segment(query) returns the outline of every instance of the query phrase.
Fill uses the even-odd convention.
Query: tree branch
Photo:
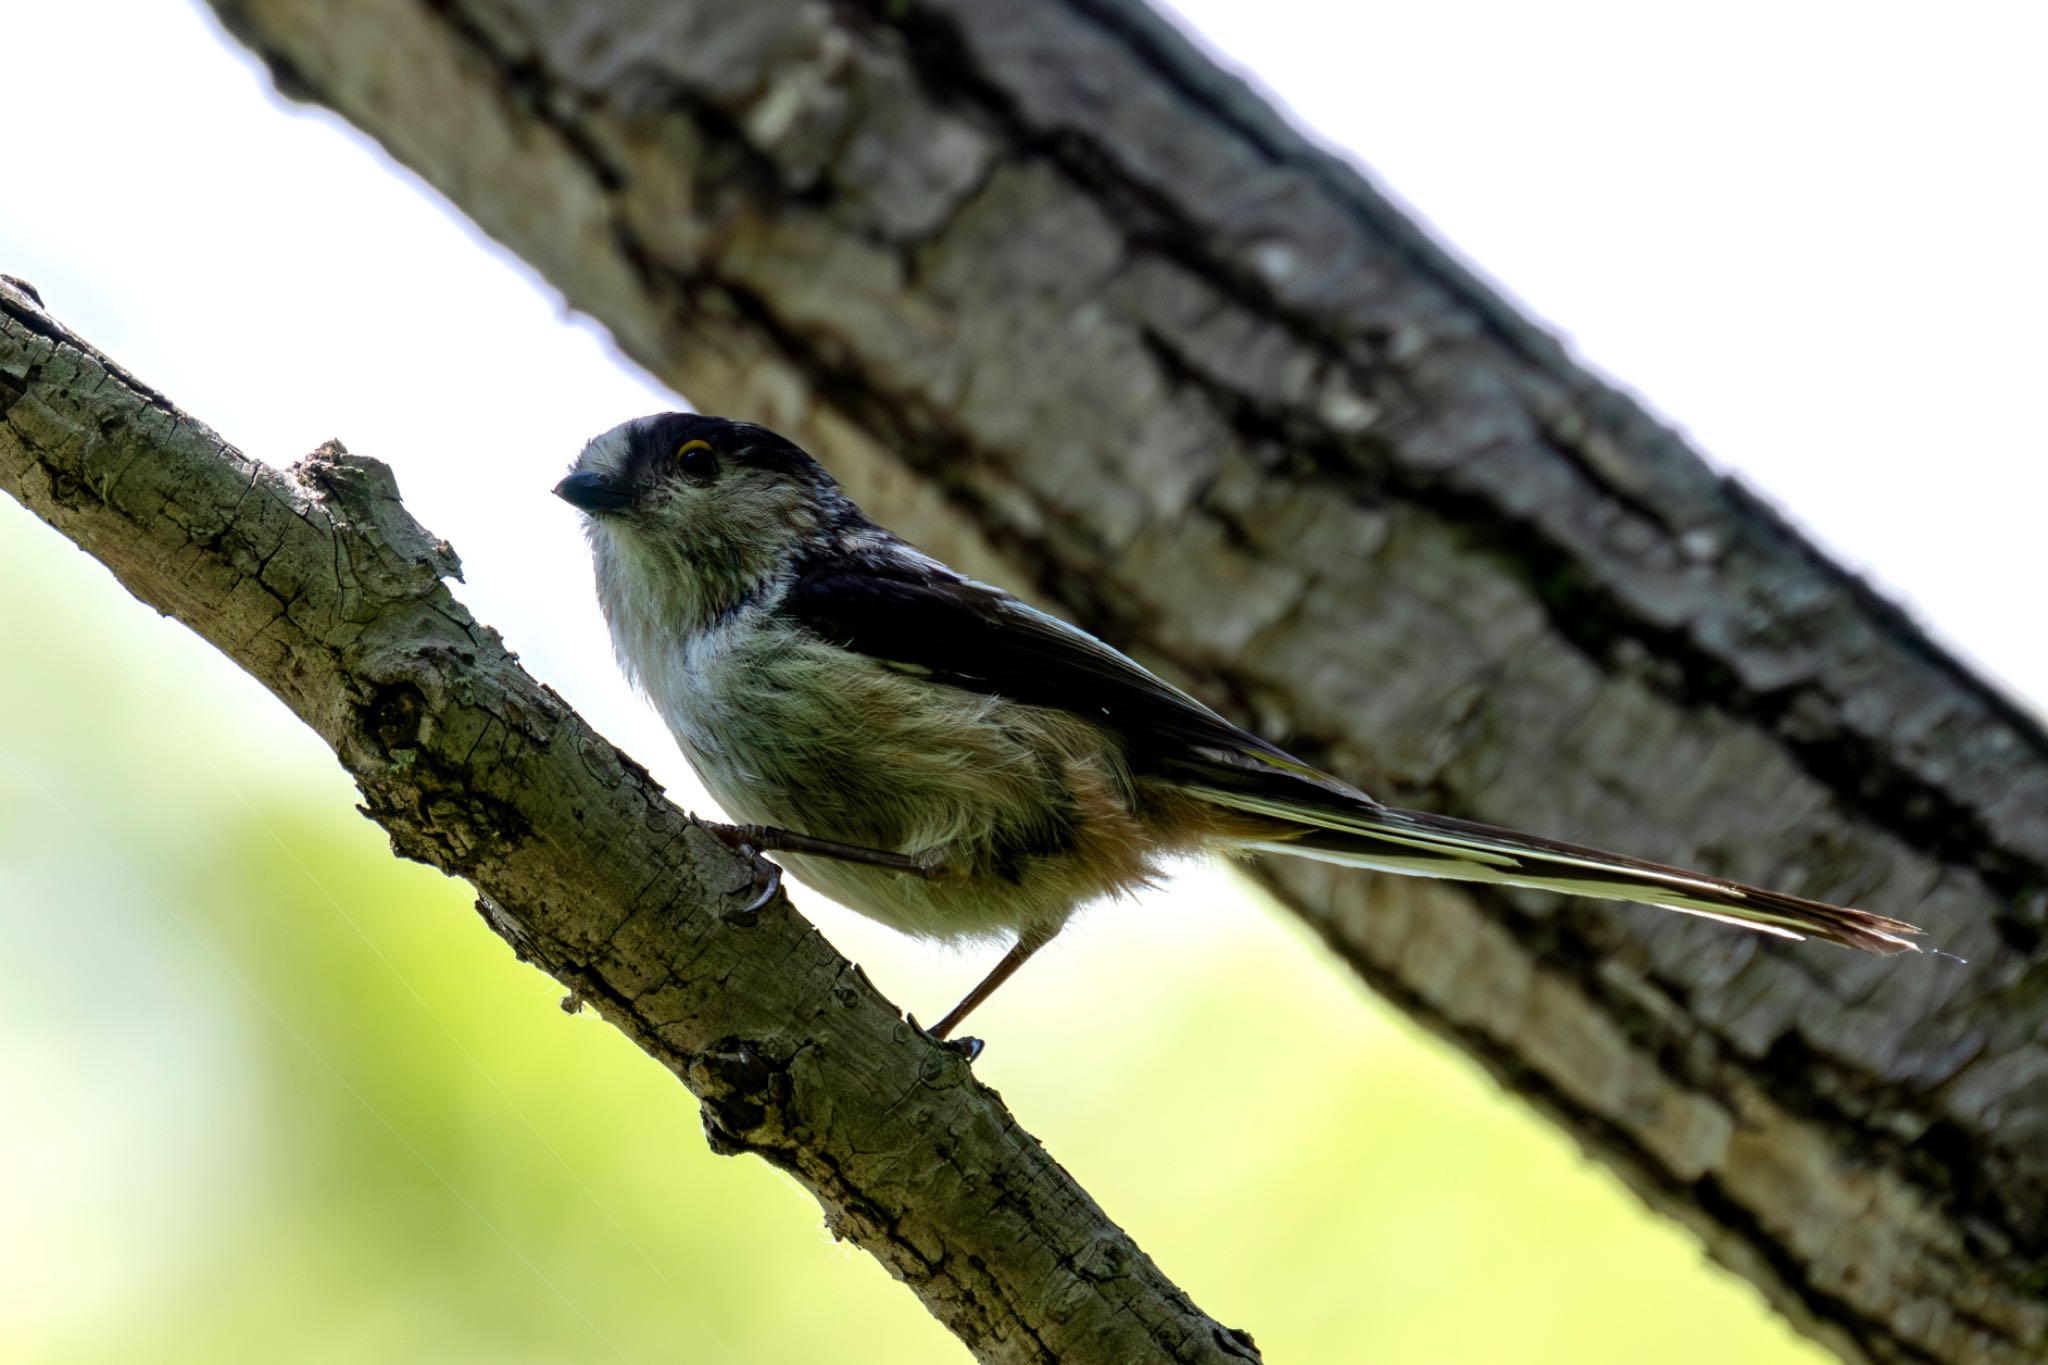
[[[2031,1361],[2048,1337],[2048,739],[2041,729],[1436,249],[1353,171],[1314,148],[1133,0],[802,0],[544,5],[525,0],[213,0],[289,91],[339,109],[607,324],[630,353],[701,404],[778,424],[820,450],[873,512],[967,569],[1040,588],[1072,614],[1300,752],[1392,798],[1683,862],[1913,919],[1968,962],[1872,963],[1652,916],[1342,874],[1296,862],[1268,880],[1364,978],[1483,1059],[1818,1336],[1852,1359]]]
[[[952,1054],[921,1036],[778,895],[760,914],[745,913],[767,868],[743,859],[664,799],[647,774],[526,673],[439,581],[460,574],[454,553],[406,513],[388,467],[330,444],[285,475],[244,456],[43,313],[30,296],[0,279],[0,486],[108,566],[136,597],[190,626],[279,696],[334,749],[399,853],[471,881],[488,925],[684,1081],[701,1100],[707,1140],[720,1153],[754,1152],[790,1173],[818,1198],[831,1231],[871,1252],[984,1361],[1256,1361],[1250,1339],[1203,1316]]]

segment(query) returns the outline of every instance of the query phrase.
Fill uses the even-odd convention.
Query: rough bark
[[[0,487],[105,563],[137,598],[186,623],[262,682],[332,746],[398,853],[470,880],[489,926],[684,1081],[701,1100],[706,1137],[720,1153],[754,1152],[789,1172],[818,1198],[831,1231],[873,1253],[984,1361],[1256,1361],[1250,1339],[1205,1317],[1017,1122],[957,1054],[929,1042],[779,896],[750,912],[766,867],[732,852],[664,798],[645,772],[522,670],[489,627],[477,623],[440,581],[460,573],[455,555],[408,516],[388,467],[330,444],[286,474],[249,459],[92,349],[0,279]]]
[[[1351,170],[1310,146],[1133,0],[757,0],[744,6],[645,0],[213,0],[288,92],[340,110],[608,325],[629,352],[701,404],[785,426],[817,448],[881,517],[969,568],[1031,588],[1291,747],[1393,798],[1679,861],[1916,920],[1967,961],[1873,962],[1656,916],[1282,866],[1268,880],[1367,981],[1467,1047],[1765,1291],[1793,1320],[1852,1360],[2035,1360],[2048,1333],[2048,972],[2038,948],[2048,901],[2048,743],[2040,728],[1447,258]]]

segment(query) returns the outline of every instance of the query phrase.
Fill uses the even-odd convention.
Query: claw
[[[736,913],[736,917],[754,918],[767,906],[782,889],[782,869],[778,864],[764,860],[764,864],[769,870],[762,889],[753,900]],[[744,851],[750,856],[759,856],[750,848]]]

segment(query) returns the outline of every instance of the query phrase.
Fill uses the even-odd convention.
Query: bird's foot
[[[730,825],[711,822],[699,822],[704,829],[734,849],[756,853],[787,852],[885,868],[927,878],[945,875],[949,868],[935,852],[911,855],[813,836],[766,825]]]
[[[961,1057],[970,1064],[977,1060],[985,1048],[984,1040],[974,1037],[949,1038],[942,1032],[926,1029],[918,1023],[914,1015],[905,1015],[911,1027],[936,1045]]]

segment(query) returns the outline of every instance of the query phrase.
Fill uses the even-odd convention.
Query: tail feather
[[[1922,932],[1915,926],[1866,911],[1828,904],[1698,873],[1455,818],[1317,795],[1313,803],[1218,787],[1202,794],[1226,807],[1280,819],[1288,828],[1252,848],[1414,875],[1521,886],[1582,896],[1638,902],[1727,922],[1788,939],[1812,937],[1881,955],[1920,950],[1910,937]]]

